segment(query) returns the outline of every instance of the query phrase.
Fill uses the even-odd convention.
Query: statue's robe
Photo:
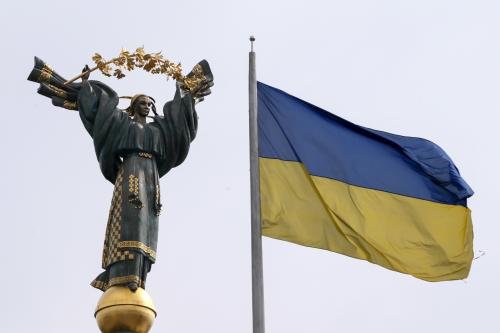
[[[38,93],[51,99],[55,106],[78,111],[85,127],[93,139],[96,154],[104,177],[115,184],[107,226],[102,259],[102,267],[105,271],[98,276],[91,285],[104,291],[111,286],[135,282],[144,289],[147,274],[156,258],[158,231],[158,216],[161,209],[159,179],[172,168],[182,163],[187,155],[191,142],[195,137],[197,129],[197,116],[192,95],[187,93],[182,97],[178,88],[173,100],[165,104],[162,116],[156,116],[152,123],[140,124],[131,119],[126,112],[117,108],[119,98],[111,88],[98,81],[85,81],[81,83],[63,84],[66,80],[40,59],[35,56],[35,65],[27,80],[39,83]],[[201,62],[207,69],[208,77],[212,79],[210,70],[206,62]]]
[[[147,274],[155,261],[158,236],[158,218],[161,207],[159,178],[166,174],[170,169],[182,163],[186,157],[191,142],[196,135],[197,117],[194,107],[194,101],[190,94],[181,97],[178,89],[172,102],[166,103],[163,109],[163,117],[157,115],[151,123],[141,124],[130,118],[127,113],[117,108],[118,96],[111,88],[98,81],[87,81],[82,84],[78,94],[78,108],[82,122],[92,138],[101,170],[105,178],[115,184],[106,231],[102,261],[103,272],[90,284],[104,291],[111,286],[135,282],[144,289]]]
[[[77,104],[82,122],[93,139],[96,154],[104,177],[115,185],[106,231],[102,260],[103,271],[90,285],[105,291],[109,286],[126,284],[133,282],[144,288],[147,275],[156,259],[158,232],[158,217],[161,209],[159,179],[172,168],[182,163],[186,157],[191,141],[195,138],[197,127],[197,117],[194,107],[194,101],[190,94],[181,97],[178,89],[172,102],[166,103],[163,109],[163,116],[156,116],[151,123],[141,124],[130,118],[127,113],[117,108],[118,96],[111,88],[98,81],[87,81],[82,84],[78,94]]]

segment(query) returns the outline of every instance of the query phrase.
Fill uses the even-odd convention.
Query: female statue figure
[[[185,90],[178,83],[174,99],[163,106],[163,115],[157,115],[154,99],[144,94],[135,95],[131,100],[130,106],[125,110],[118,109],[118,95],[108,86],[101,82],[88,79],[88,74],[82,77],[82,82],[64,85],[65,80],[39,59],[35,57],[35,66],[28,79],[40,83],[39,93],[52,99],[54,105],[77,110],[84,126],[92,138],[102,173],[106,179],[115,185],[106,230],[102,260],[103,272],[95,278],[91,285],[104,291],[114,285],[126,285],[134,292],[138,287],[145,288],[146,277],[156,259],[158,232],[158,217],[161,211],[160,188],[159,179],[172,168],[181,164],[187,156],[191,141],[195,138],[197,129],[197,115],[195,109],[195,104],[209,94],[214,81],[207,61],[200,62],[195,68],[198,72],[202,71],[205,78],[198,88],[190,92]],[[151,110],[154,114],[153,121],[146,122]]]

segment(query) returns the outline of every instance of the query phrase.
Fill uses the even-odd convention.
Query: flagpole
[[[252,265],[252,302],[253,324],[253,333],[265,333],[264,312],[263,275],[262,247],[260,205],[260,198],[258,149],[257,94],[257,89],[255,52],[253,50],[253,43],[255,39],[252,35],[249,39],[251,43],[251,50],[249,53],[249,117],[250,149],[250,172],[251,194],[251,243]]]

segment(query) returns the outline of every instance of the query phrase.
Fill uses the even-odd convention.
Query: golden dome
[[[144,289],[139,288],[133,293],[128,287],[122,286],[112,286],[101,296],[95,311],[95,316],[101,332],[106,333],[112,333],[124,331],[136,333],[147,333],[150,329],[156,316],[156,310],[153,302],[150,296]]]

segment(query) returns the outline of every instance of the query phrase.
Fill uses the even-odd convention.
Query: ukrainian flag
[[[461,176],[450,158],[440,147],[425,139],[401,136],[358,126],[282,91],[259,82],[257,86],[258,95],[259,161],[262,235],[303,245],[332,251],[360,259],[428,281],[463,279],[468,276],[473,256],[473,235],[470,211],[465,200],[474,193]]]

